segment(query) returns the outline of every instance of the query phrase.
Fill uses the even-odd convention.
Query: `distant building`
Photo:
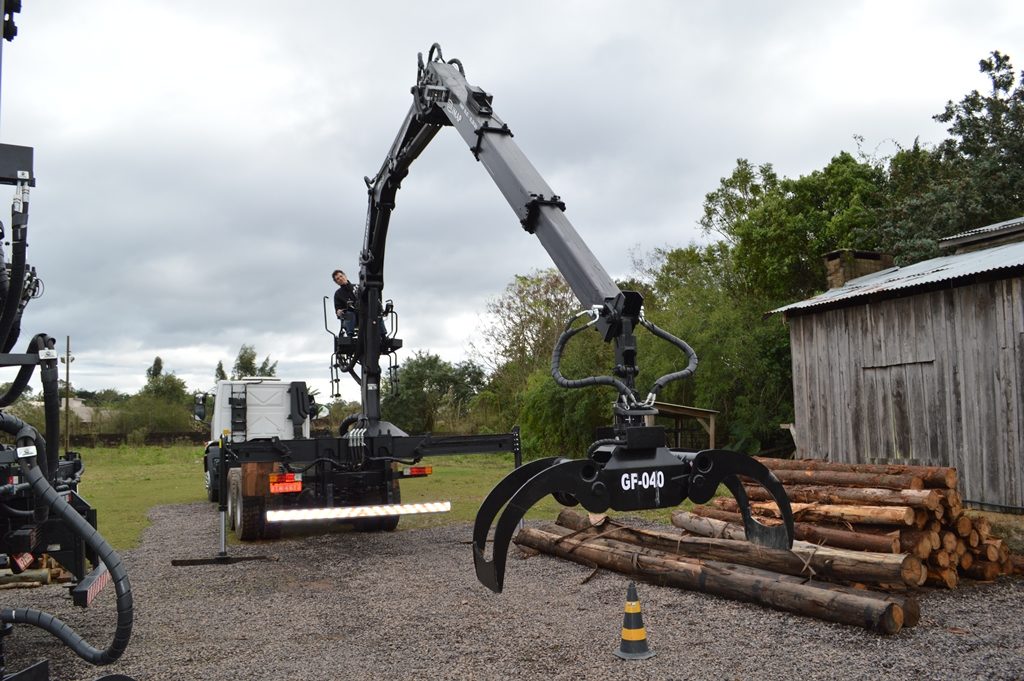
[[[68,400],[68,407],[72,413],[80,419],[84,423],[91,424],[98,410],[92,407],[86,406],[80,398],[70,397]],[[64,402],[61,401],[62,407]]]
[[[951,466],[958,468],[965,502],[990,509],[1024,512],[1024,217],[946,238],[941,245],[953,254],[898,268],[879,254],[845,251],[826,255],[831,288],[818,296],[774,310],[785,315],[791,338],[797,455],[840,462],[885,462]]]

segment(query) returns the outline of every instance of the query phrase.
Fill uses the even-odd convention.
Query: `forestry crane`
[[[358,437],[371,438],[394,433],[394,426],[380,420],[381,355],[391,356],[402,342],[380,332],[384,318],[393,313],[391,305],[382,305],[385,246],[397,192],[411,165],[442,127],[453,126],[499,188],[524,230],[537,237],[583,307],[567,324],[552,353],[552,376],[559,386],[570,389],[606,385],[617,391],[612,426],[579,458],[543,457],[515,469],[490,492],[479,510],[474,527],[473,552],[478,580],[497,593],[502,590],[507,550],[513,533],[526,511],[548,493],[565,506],[579,504],[594,513],[671,507],[688,498],[698,503],[709,500],[723,483],[739,502],[748,539],[763,546],[790,548],[793,540],[793,519],[787,494],[772,472],[747,455],[718,449],[695,452],[668,448],[663,428],[646,424],[656,414],[655,397],[667,383],[692,375],[697,365],[697,356],[687,344],[645,318],[641,293],[620,290],[567,219],[565,201],[547,184],[513,140],[513,130],[494,113],[491,94],[467,82],[463,65],[458,59],[444,60],[440,46],[434,43],[425,61],[420,53],[412,104],[377,175],[365,179],[370,196],[360,263],[358,335],[353,339],[336,337],[332,379],[348,372],[360,382],[364,413],[359,417]],[[568,340],[587,329],[594,329],[615,348],[615,364],[610,375],[572,379],[561,375],[560,360]],[[635,331],[641,328],[680,349],[687,365],[654,381],[643,398],[635,387],[638,370]],[[740,475],[754,480],[766,488],[781,509],[784,524],[768,528],[752,518]],[[484,554],[490,528],[497,517],[491,559]]]

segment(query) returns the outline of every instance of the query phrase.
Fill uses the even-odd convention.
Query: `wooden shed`
[[[790,328],[797,456],[855,463],[885,462],[951,466],[958,468],[965,503],[993,510],[1024,512],[1024,217],[948,238],[942,245],[955,253],[905,267],[891,267],[876,255],[847,252],[827,255],[835,287],[815,297],[780,309]],[[862,276],[866,261],[881,271]],[[856,278],[843,282],[842,271],[854,270]]]

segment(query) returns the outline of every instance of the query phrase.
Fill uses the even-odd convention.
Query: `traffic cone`
[[[624,621],[621,634],[621,641],[620,648],[614,654],[623,659],[646,659],[656,655],[647,647],[646,632],[643,624],[641,610],[635,584],[634,582],[629,582],[625,607]]]

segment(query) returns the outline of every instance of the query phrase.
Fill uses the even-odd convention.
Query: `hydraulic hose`
[[[20,368],[14,380],[5,394],[0,397],[0,408],[8,406],[14,403],[21,395],[28,384],[35,369],[35,365],[25,365]],[[45,346],[46,334],[36,334],[29,343],[25,353],[37,352]]]
[[[117,624],[112,642],[106,649],[100,650],[90,645],[66,624],[51,614],[28,608],[0,610],[0,621],[13,624],[30,624],[48,631],[84,660],[95,665],[107,665],[120,658],[127,646],[131,635],[133,616],[131,587],[125,567],[120,557],[94,528],[57,493],[29,457],[20,460],[22,473],[39,499],[67,523],[73,532],[84,540],[107,568],[116,591]],[[0,429],[16,436],[17,447],[36,446],[44,441],[36,429],[10,414],[0,414]]]
[[[693,349],[684,341],[641,317],[639,322],[654,335],[673,344],[682,350],[688,356],[688,364],[684,369],[664,375],[656,380],[650,390],[650,395],[654,396],[670,382],[687,377],[693,374],[698,364],[698,358]]]
[[[354,413],[344,418],[339,426],[339,435],[343,437],[352,425],[357,422],[362,418],[362,414],[358,413]]]
[[[12,265],[8,290],[3,305],[3,311],[0,315],[0,346],[3,352],[9,352],[17,340],[17,334],[12,334],[15,319],[19,310],[25,278],[26,269],[27,229],[27,215],[23,213],[13,213],[12,226]]]
[[[3,247],[2,241],[5,236],[2,223],[0,226],[0,312],[1,314],[9,291],[9,276],[6,265],[6,256]]]
[[[45,427],[46,439],[50,444],[39,458],[39,464],[46,479],[52,483],[57,473],[59,463],[60,417],[59,370],[55,358],[42,361],[40,376],[43,388]],[[50,350],[54,349],[56,339],[40,334],[35,337],[43,336],[45,340],[45,347]],[[70,390],[70,386],[66,386],[66,390]]]
[[[594,376],[581,379],[567,379],[560,373],[560,364],[562,353],[568,341],[577,334],[593,325],[594,321],[580,327],[572,328],[572,324],[582,315],[576,315],[568,324],[556,343],[552,355],[552,365],[551,372],[556,384],[564,388],[571,389],[580,388],[597,385],[607,385],[613,387],[628,400],[635,399],[633,392],[621,381],[611,376]]]
[[[17,509],[3,503],[0,503],[0,514],[10,517],[30,517],[34,515],[33,511],[29,510]],[[30,487],[26,483],[25,488]]]

